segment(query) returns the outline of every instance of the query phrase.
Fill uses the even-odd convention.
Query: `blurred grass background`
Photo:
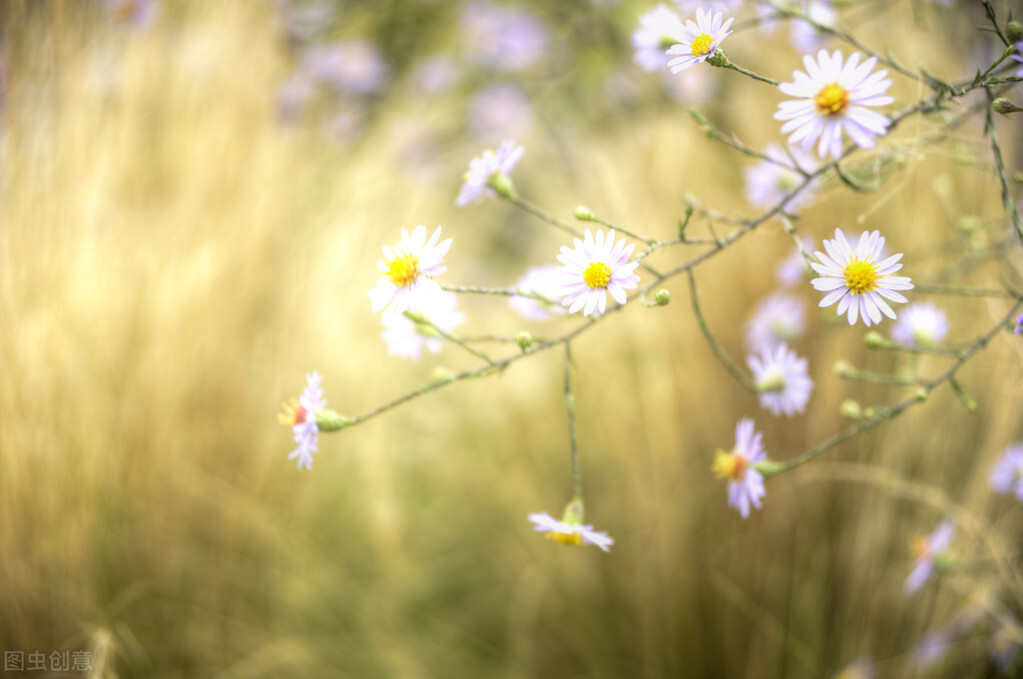
[[[797,347],[818,385],[805,415],[774,419],[724,373],[698,332],[682,279],[668,284],[676,299],[665,309],[628,308],[573,343],[577,412],[589,521],[617,538],[611,553],[559,547],[534,535],[525,515],[536,510],[559,514],[571,491],[559,354],[536,356],[491,379],[447,388],[339,435],[323,436],[313,472],[298,473],[289,459],[292,433],[275,421],[280,402],[300,393],[304,372],[320,371],[331,407],[349,415],[364,412],[428,381],[435,367],[466,369],[475,359],[450,347],[415,364],[388,355],[365,291],[374,284],[379,247],[420,223],[456,239],[447,258],[449,283],[510,286],[527,266],[553,261],[563,235],[501,203],[454,210],[453,201],[469,158],[501,140],[466,137],[460,101],[413,96],[400,78],[353,142],[328,144],[319,125],[283,126],[274,93],[294,66],[270,3],[167,2],[146,31],[124,30],[96,2],[21,2],[1,7],[7,87],[3,104],[0,248],[0,649],[92,649],[96,677],[817,677],[869,655],[885,676],[912,676],[911,649],[926,632],[947,622],[973,592],[999,586],[985,552],[965,533],[954,544],[970,568],[909,598],[902,591],[914,538],[932,531],[942,514],[877,487],[831,480],[833,462],[870,463],[940,489],[986,521],[1015,554],[1021,528],[1016,502],[991,496],[986,474],[1006,444],[1019,440],[1021,343],[1006,333],[960,374],[980,408],[969,414],[946,387],[893,423],[843,444],[813,465],[770,481],[764,509],[744,521],[726,506],[724,485],[709,472],[714,449],[731,447],[736,419],[753,415],[774,459],[793,457],[845,426],[837,404],[854,397],[865,405],[895,403],[910,391],[839,381],[830,368],[838,358],[879,372],[907,364],[910,356],[867,353],[858,329],[811,305],[810,331]],[[680,104],[655,96],[616,112],[586,113],[595,93],[571,94],[575,71],[557,71],[532,85],[538,120],[514,177],[521,194],[565,218],[578,203],[642,233],[664,238],[675,232],[685,192],[728,214],[754,214],[742,201],[741,157],[703,138]],[[998,220],[1002,211],[978,126],[962,128],[951,142],[926,149],[910,145],[934,124],[909,121],[881,147],[902,148],[903,165],[877,194],[854,194],[830,183],[797,225],[817,242],[835,229],[881,228],[915,280],[936,280],[943,261],[923,254],[937,243],[961,242],[960,219]],[[770,223],[696,271],[708,320],[732,357],[742,359],[741,324],[774,284],[774,267],[792,248],[779,223]],[[972,73],[958,58],[978,36],[946,30],[964,23],[956,9],[913,22],[923,3],[882,3],[888,19],[862,26],[862,38],[954,80]],[[717,75],[724,93],[705,108],[720,127],[756,147],[779,138],[771,89],[727,73]],[[538,4],[554,35],[586,42],[575,21],[597,14],[622,31],[613,50],[596,47],[580,64],[631,60],[626,37],[646,5]],[[436,16],[423,30],[444,40],[449,3],[356,4],[341,25],[373,28]],[[728,44],[732,59],[784,81],[799,62],[782,37],[742,33]],[[939,298],[952,320],[951,340],[967,340],[988,329],[1009,307],[1003,300]],[[517,318],[500,300],[464,298],[465,332],[552,332]],[[929,676],[988,676],[991,667],[980,638],[963,640]],[[425,120],[449,130],[423,157],[411,159],[403,143],[411,123]],[[965,283],[996,286],[995,269],[980,265]],[[1018,130],[999,120],[1003,149],[1018,149]],[[923,93],[896,77],[897,107]],[[918,367],[929,375],[948,363],[931,357]],[[940,175],[952,188],[938,200],[932,185]],[[393,49],[414,63],[415,42]]]

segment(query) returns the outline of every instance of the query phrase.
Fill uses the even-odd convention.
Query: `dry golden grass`
[[[3,8],[10,80],[3,111],[2,221],[0,225],[0,648],[25,650],[92,649],[96,677],[824,676],[861,654],[879,659],[884,676],[904,676],[912,643],[949,619],[973,590],[997,582],[983,545],[965,533],[955,545],[973,569],[909,598],[900,589],[912,562],[908,544],[943,518],[941,508],[898,496],[887,482],[900,477],[934,487],[990,525],[994,538],[1018,548],[1019,508],[989,494],[986,473],[1005,445],[1019,438],[1021,342],[1004,333],[961,376],[980,408],[970,415],[946,387],[897,420],[846,443],[805,468],[770,481],[764,509],[744,522],[725,506],[724,486],[708,472],[714,449],[731,445],[735,420],[754,414],[771,456],[786,460],[844,427],[837,405],[848,397],[869,405],[900,401],[908,391],[839,381],[829,367],[840,358],[881,372],[909,359],[863,350],[861,330],[812,311],[810,333],[800,346],[818,384],[808,413],[789,420],[770,417],[717,363],[695,324],[683,279],[668,284],[676,299],[665,309],[628,308],[575,341],[576,397],[589,520],[618,539],[612,553],[561,548],[535,536],[525,519],[530,510],[558,513],[571,492],[559,354],[538,355],[489,380],[454,385],[339,435],[323,436],[314,471],[298,473],[287,459],[292,437],[275,419],[280,401],[299,393],[304,372],[320,371],[331,407],[356,415],[426,382],[436,365],[464,370],[475,360],[452,347],[415,365],[387,355],[366,297],[380,244],[394,242],[400,227],[441,224],[453,238],[448,281],[510,286],[525,265],[551,259],[562,235],[500,203],[455,212],[452,203],[467,156],[461,147],[439,155],[440,173],[422,182],[403,174],[396,139],[409,115],[445,116],[443,108],[393,106],[351,147],[333,147],[315,130],[284,129],[275,118],[273,92],[289,69],[267,3],[192,2],[173,5],[145,34],[124,34],[83,2],[19,3]],[[597,136],[583,128],[537,134],[515,176],[522,193],[562,216],[579,203],[642,232],[666,238],[681,215],[684,191],[729,213],[741,202],[741,158],[703,138],[679,109],[660,109]],[[956,234],[930,187],[939,173],[953,181],[948,215],[1000,216],[997,185],[989,171],[958,165],[949,145],[913,151],[879,194],[853,195],[833,183],[799,224],[818,239],[835,228],[881,228],[921,281],[938,267],[913,253]],[[773,268],[792,244],[773,222],[696,271],[708,320],[735,359],[743,357],[739,326],[774,283]],[[758,84],[740,109],[719,110],[721,125],[757,145],[777,134],[767,114],[777,101]],[[1003,300],[947,300],[956,341],[987,330],[1009,307]],[[522,324],[490,299],[465,299],[470,331],[515,333]],[[982,676],[985,652],[979,639],[960,644],[947,676]],[[883,467],[889,481],[861,482],[837,461]],[[903,60],[940,59],[924,41],[906,44]],[[904,144],[923,133],[913,122],[895,138]],[[920,371],[934,373],[947,362],[926,357]],[[984,268],[970,282],[997,284]],[[899,82],[901,102],[915,93]]]

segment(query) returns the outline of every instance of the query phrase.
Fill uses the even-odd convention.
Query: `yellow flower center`
[[[726,452],[718,449],[715,454],[715,459],[711,468],[714,474],[719,478],[728,479],[734,481],[742,481],[748,466],[748,461],[745,456],[734,452]]]
[[[550,531],[544,534],[547,539],[569,545],[583,545],[583,538],[581,533],[574,531],[571,533],[563,533],[555,531]]]
[[[396,286],[403,287],[410,285],[415,281],[419,274],[418,261],[418,257],[408,254],[396,256],[389,264],[388,276]]]
[[[861,294],[875,290],[878,278],[876,265],[872,263],[853,259],[846,267],[843,272],[845,284],[849,291],[853,294]]]
[[[288,426],[293,426],[302,423],[306,421],[307,412],[305,408],[301,406],[297,400],[293,399],[290,403],[283,404],[283,412],[278,415],[279,422]]]
[[[693,40],[691,44],[691,54],[698,57],[703,56],[709,53],[714,39],[708,34],[704,33]]]
[[[611,278],[611,270],[609,266],[602,262],[591,262],[583,272],[584,280],[588,287],[595,289],[602,288],[606,288]]]
[[[913,542],[913,550],[914,556],[918,559],[928,556],[931,551],[929,541],[927,537],[921,537]]]
[[[847,89],[836,82],[824,86],[814,96],[814,102],[819,112],[825,115],[833,116],[842,113],[848,105],[849,101],[849,93]]]

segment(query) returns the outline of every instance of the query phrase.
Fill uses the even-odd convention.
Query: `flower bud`
[[[671,293],[665,289],[660,289],[655,293],[654,298],[655,303],[659,306],[666,306],[670,303],[671,299]]]
[[[855,369],[851,364],[844,360],[840,360],[835,362],[833,369],[835,373],[840,376],[847,376],[853,373]]]
[[[914,396],[917,402],[924,402],[928,395],[927,389],[921,388],[916,391]]]
[[[1006,24],[1005,31],[1006,37],[1010,42],[1015,43],[1023,39],[1023,27],[1021,27],[1020,23],[1016,21],[1010,21]]]
[[[840,404],[839,409],[840,414],[848,419],[857,420],[861,419],[863,416],[863,412],[859,403],[853,399],[846,399]]]
[[[587,207],[580,205],[574,209],[574,215],[577,220],[584,221],[595,221],[597,216]]]
[[[727,67],[730,63],[724,51],[719,48],[715,51],[714,55],[707,59],[707,63],[717,67]]]
[[[500,196],[509,200],[514,200],[518,198],[513,184],[509,176],[500,172],[496,172],[490,178],[487,185],[496,192]]]
[[[992,107],[994,111],[1002,115],[1006,115],[1023,110],[1013,102],[1003,97],[1000,97],[993,100]]]
[[[875,331],[869,331],[864,337],[864,342],[867,347],[873,349],[882,348],[888,345],[888,341],[879,333]]]
[[[534,340],[532,336],[529,332],[523,331],[517,334],[515,338],[515,342],[522,351],[525,351],[532,346]]]

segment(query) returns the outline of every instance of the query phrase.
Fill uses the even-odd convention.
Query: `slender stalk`
[[[758,389],[748,377],[733,363],[724,350],[712,335],[699,307],[697,286],[691,269],[687,273],[689,280],[692,306],[702,333],[713,351],[722,364],[743,387],[754,393],[758,393]]]
[[[574,396],[571,385],[571,358],[570,343],[565,341],[564,380],[564,390],[566,406],[573,482],[573,497],[579,500],[583,499],[582,490],[581,470],[579,462],[575,417]]]

